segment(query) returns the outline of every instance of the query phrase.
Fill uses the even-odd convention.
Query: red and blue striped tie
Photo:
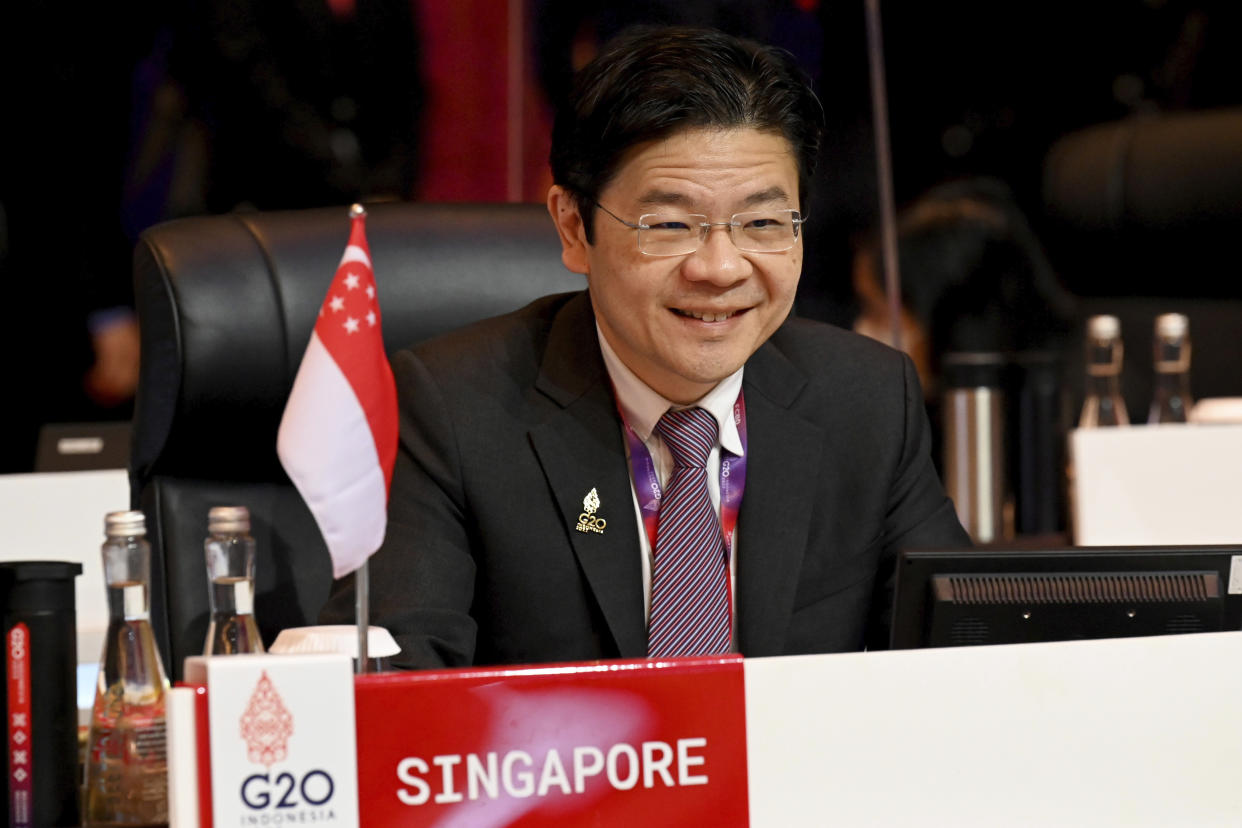
[[[651,614],[648,641],[649,657],[668,657],[728,653],[731,639],[727,562],[720,521],[708,493],[706,460],[717,439],[717,420],[701,407],[667,411],[654,428],[669,449],[674,461],[674,470],[661,499],[652,580]]]

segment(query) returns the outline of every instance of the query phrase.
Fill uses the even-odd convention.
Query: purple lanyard
[[[748,444],[744,398],[740,391],[733,408],[733,415],[744,453],[738,457],[721,447],[720,482],[721,527],[727,551],[731,553],[733,531],[736,525],[745,484],[746,458]],[[635,490],[639,503],[643,524],[653,551],[655,550],[659,508],[662,491],[652,456],[642,440],[629,425],[618,405],[629,450]]]

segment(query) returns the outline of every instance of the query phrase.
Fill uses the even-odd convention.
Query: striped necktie
[[[673,456],[674,468],[660,503],[653,571],[648,650],[649,657],[668,657],[728,653],[731,639],[727,560],[719,518],[710,498],[707,483],[706,460],[717,439],[717,420],[701,407],[667,411],[655,427]]]

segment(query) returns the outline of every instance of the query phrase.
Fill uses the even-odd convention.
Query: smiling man
[[[800,224],[797,163],[788,140],[780,134],[748,126],[688,128],[635,147],[595,201],[558,184],[549,195],[549,208],[560,230],[566,267],[587,276],[591,301],[602,337],[622,363],[653,390],[679,405],[693,403],[738,369],[790,314],[801,267],[801,246],[796,243]],[[595,223],[593,240],[588,240],[583,215],[595,205],[615,222]],[[628,211],[638,222],[628,222],[614,211]]]
[[[740,652],[750,656],[850,650],[885,645],[892,570],[898,548],[968,542],[930,462],[927,426],[914,368],[904,355],[851,333],[789,317],[804,256],[800,230],[823,117],[818,103],[786,53],[711,31],[659,28],[623,35],[582,71],[554,130],[548,207],[560,235],[564,266],[586,277],[586,292],[551,297],[395,356],[401,403],[401,446],[394,475],[385,545],[372,559],[372,622],[388,627],[402,647],[398,666],[424,667]],[[352,588],[346,579],[334,594],[334,616],[348,619]]]

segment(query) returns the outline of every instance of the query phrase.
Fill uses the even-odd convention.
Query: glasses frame
[[[621,218],[598,202],[592,202],[598,208],[618,222],[638,232],[637,244],[642,255],[657,257],[668,257],[689,255],[699,251],[713,227],[727,227],[730,241],[739,251],[751,253],[784,253],[794,248],[799,240],[801,227],[809,219],[794,209],[782,209],[773,212],[790,214],[793,236],[791,243],[787,246],[779,249],[766,249],[762,250],[745,247],[739,244],[735,231],[741,227],[741,223],[736,221],[737,216],[761,211],[743,211],[732,215],[728,221],[711,222],[705,214],[687,213],[684,217],[691,220],[702,219],[698,223],[699,231],[695,245],[691,250],[669,253],[654,253],[643,249],[641,231],[653,228],[643,220],[663,215],[658,213],[651,213],[640,215],[638,222],[631,222]]]

